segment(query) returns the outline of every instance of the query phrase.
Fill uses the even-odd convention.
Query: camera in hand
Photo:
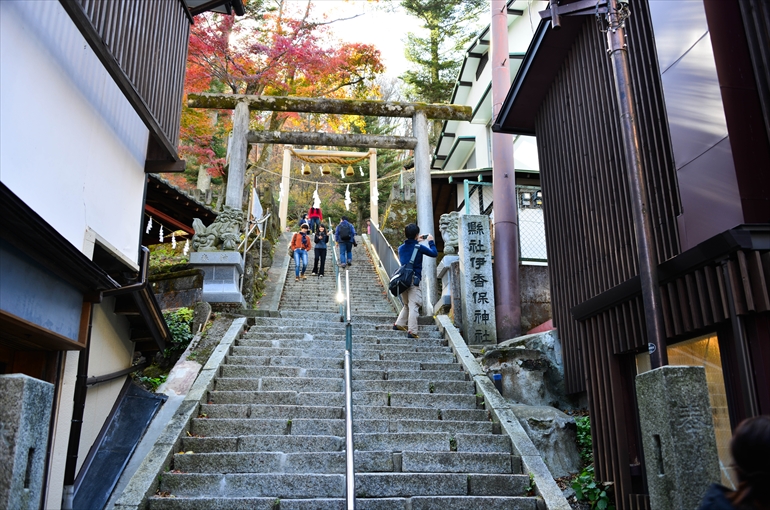
[[[423,235],[422,234],[421,239],[426,240],[428,237],[428,235]]]

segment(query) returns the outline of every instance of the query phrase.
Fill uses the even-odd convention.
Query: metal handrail
[[[354,442],[352,422],[352,334],[350,302],[350,287],[349,270],[345,269],[346,291],[346,312],[347,317],[346,326],[346,346],[344,356],[345,386],[345,414],[346,444],[346,510],[355,510],[355,480],[354,457]]]
[[[346,510],[355,510],[355,478],[354,455],[354,442],[352,422],[352,332],[350,298],[350,287],[349,270],[345,268],[345,285],[343,293],[342,276],[335,248],[334,234],[333,230],[329,229],[337,286],[337,299],[340,303],[340,317],[342,321],[346,322],[345,331],[346,338],[344,356],[345,413],[346,471],[345,475],[346,497]]]

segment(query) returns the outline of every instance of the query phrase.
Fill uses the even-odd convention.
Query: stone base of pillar
[[[704,367],[678,366],[664,366],[636,376],[636,385],[641,431],[651,508],[662,510],[673,510],[698,507],[709,485],[720,481],[719,459]]]
[[[455,255],[445,255],[437,267],[437,275],[442,283],[442,292],[434,306],[433,315],[443,315],[448,314],[451,309],[452,303],[452,297],[451,293],[452,287],[452,278],[450,269],[452,262],[459,262],[459,256]]]
[[[233,251],[226,251],[222,252],[193,252],[190,256],[190,264],[194,267],[204,270],[202,300],[209,303],[232,303],[240,305],[245,308],[246,304],[240,289],[240,277],[243,272],[241,253]]]

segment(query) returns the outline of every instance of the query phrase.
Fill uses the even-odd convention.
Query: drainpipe
[[[495,263],[493,268],[497,340],[501,342],[519,336],[521,332],[521,301],[519,277],[519,234],[514,165],[513,140],[510,134],[492,133],[493,200],[494,206],[494,253]],[[492,0],[491,5],[492,16],[491,31],[490,63],[492,67],[492,85],[493,123],[499,113],[510,85],[507,2],[503,0]]]
[[[74,485],[83,420],[87,389],[87,375],[90,351],[93,314],[93,306],[90,307],[87,338],[85,347],[79,356],[77,374],[73,399],[74,403],[64,474],[64,488],[62,506],[62,510],[72,510],[74,495]]]

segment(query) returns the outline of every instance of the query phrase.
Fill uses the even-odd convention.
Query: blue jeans
[[[352,262],[352,255],[353,241],[347,242],[339,241],[340,251],[340,263],[345,264]]]
[[[306,250],[302,249],[294,249],[295,272],[295,276],[299,278],[300,274],[304,275],[308,262],[308,255]],[[299,269],[301,264],[301,270]]]
[[[321,219],[313,217],[315,218],[310,218],[309,222],[309,226],[310,230],[314,233],[317,232],[318,228],[320,224],[320,220]]]

